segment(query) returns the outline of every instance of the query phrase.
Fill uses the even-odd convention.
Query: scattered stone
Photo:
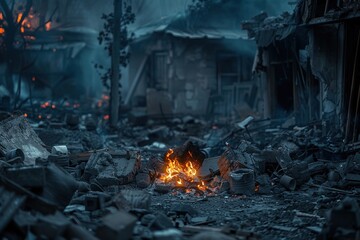
[[[113,213],[106,216],[102,219],[101,224],[96,230],[96,236],[100,238],[101,239],[122,239],[126,240],[131,238],[132,236],[133,231],[137,218],[125,212],[118,211],[118,212]]]

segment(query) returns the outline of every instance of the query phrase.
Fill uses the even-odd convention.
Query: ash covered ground
[[[355,239],[358,229],[359,171],[360,159],[355,146],[345,145],[335,136],[323,136],[317,123],[304,126],[296,126],[291,119],[285,121],[265,120],[255,120],[251,117],[239,122],[209,122],[189,116],[182,118],[160,120],[124,119],[118,130],[109,129],[93,116],[68,115],[63,122],[33,121],[22,116],[5,116],[0,129],[3,156],[1,162],[1,193],[2,217],[0,223],[2,237],[9,239],[20,239],[28,237],[50,238],[109,239],[319,239]],[[183,155],[191,151],[194,167],[198,160],[199,167],[194,178],[189,178],[178,172],[174,181],[162,181],[160,177],[166,175],[169,161],[165,156],[172,149],[179,164]],[[176,183],[179,178],[183,180],[182,184]]]

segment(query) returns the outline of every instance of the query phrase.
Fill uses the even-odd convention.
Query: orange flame
[[[22,19],[23,13],[19,13],[17,17],[17,23],[20,23],[21,19]]]
[[[193,157],[191,153],[192,152],[188,152],[190,159],[187,159],[186,163],[185,164],[181,164],[176,157],[173,156],[174,151],[173,149],[169,149],[165,156],[165,161],[167,164],[165,172],[160,176],[160,180],[166,183],[173,183],[179,186],[184,186],[185,182],[194,183],[199,182],[198,176],[198,172],[193,163],[192,164]],[[205,184],[202,180],[201,184],[197,184],[197,188],[203,191],[207,190]]]

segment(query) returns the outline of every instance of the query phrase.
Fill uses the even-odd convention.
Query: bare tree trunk
[[[119,108],[119,77],[120,71],[119,73],[120,57],[119,53],[120,51],[120,41],[121,27],[122,5],[122,0],[114,0],[114,26],[113,33],[112,56],[112,64],[111,87],[111,91],[110,95],[111,97],[110,102],[111,100],[110,109],[110,121],[111,127],[116,127],[118,122]]]

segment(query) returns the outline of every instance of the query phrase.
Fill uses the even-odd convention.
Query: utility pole
[[[119,68],[120,62],[120,41],[121,27],[122,5],[122,0],[114,0],[114,13],[113,36],[112,53],[111,77],[111,81],[110,104],[110,123],[111,127],[116,127],[118,122],[119,108],[120,103],[119,102],[119,76],[120,72]]]

